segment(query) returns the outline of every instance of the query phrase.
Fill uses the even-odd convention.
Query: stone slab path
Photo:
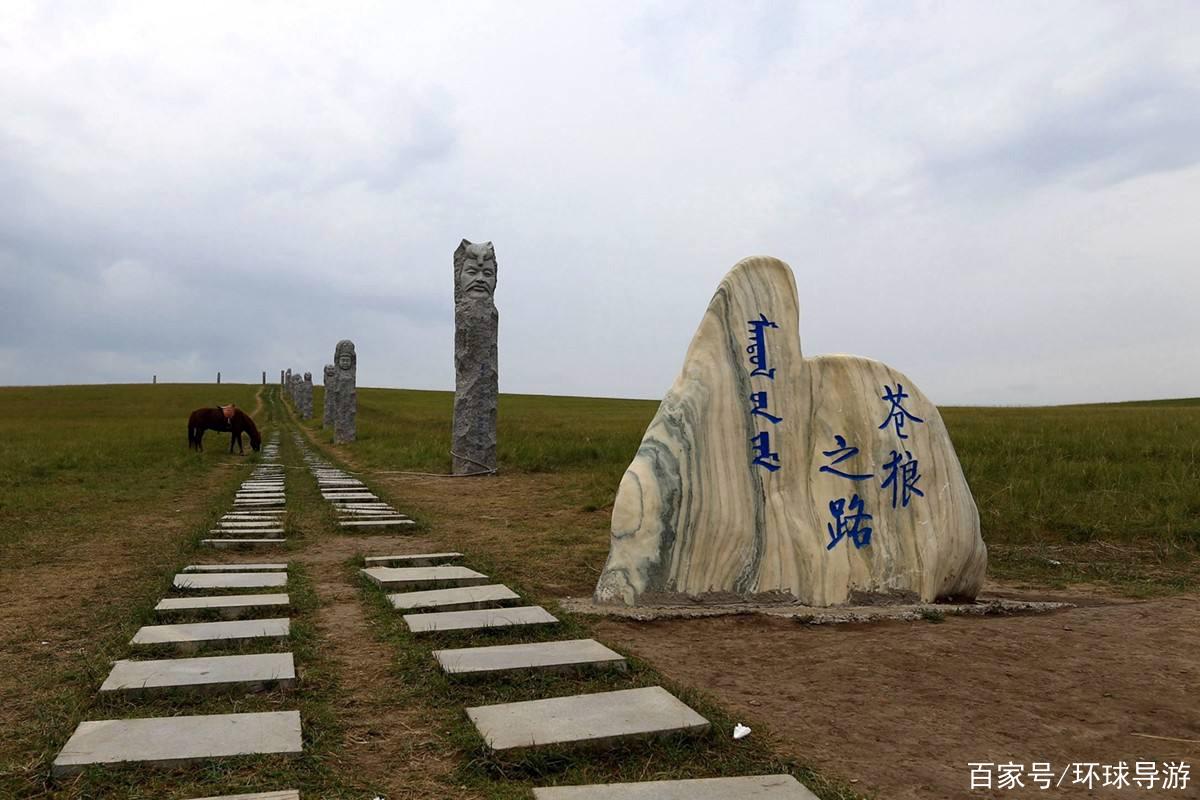
[[[413,633],[430,633],[440,631],[457,631],[548,624],[555,624],[559,621],[541,606],[517,606],[519,607],[446,612],[433,612],[403,615],[402,619]]]
[[[282,640],[290,636],[290,618],[271,618],[265,619],[241,620],[144,626],[137,631],[129,644],[137,646],[155,646],[173,644],[189,649],[211,644],[230,644],[253,640]]]
[[[301,800],[299,792],[295,790],[286,790],[261,793],[218,796],[200,798],[195,798],[192,800]]]
[[[765,775],[758,776],[668,781],[654,781],[635,783],[545,788],[534,788],[534,800],[818,800],[817,796],[789,775]]]
[[[268,571],[264,572],[260,572],[180,573],[175,576],[173,582],[174,587],[181,590],[224,589],[268,588],[287,586],[287,573]]]
[[[205,564],[191,565],[184,567],[183,572],[240,572],[263,571],[287,571],[287,563],[229,563],[227,564]]]
[[[463,553],[453,552],[386,556],[368,556],[364,560],[367,567],[380,566],[409,567],[432,566],[444,565],[461,558]]]
[[[446,611],[479,609],[502,605],[510,601],[520,600],[520,596],[506,586],[498,584],[400,593],[388,595],[388,599],[395,609],[403,611],[418,611],[427,610]]]
[[[285,613],[290,606],[289,596],[285,592],[275,594],[242,594],[172,598],[164,598],[155,607],[155,612],[161,615],[211,611],[225,619],[232,619],[256,613]]]
[[[467,715],[491,749],[498,751],[569,744],[604,744],[618,740],[683,733],[698,733],[707,730],[709,722],[661,687],[643,688],[468,708]]]
[[[252,539],[217,538],[201,539],[200,545],[217,549],[246,550],[251,549],[276,548],[286,544],[286,539],[280,538],[256,538]]]
[[[385,590],[414,590],[482,585],[488,583],[488,576],[462,566],[435,566],[433,567],[413,567],[409,568],[377,567],[365,568],[360,572],[376,585]]]
[[[275,712],[92,721],[81,722],[53,764],[52,774],[57,777],[73,775],[89,765],[134,763],[159,766],[178,766],[216,758],[250,754],[280,754],[299,755],[302,749],[300,716],[298,711]]]
[[[567,669],[593,667],[626,668],[626,659],[618,653],[592,639],[570,640],[439,650],[432,653],[444,672],[450,675],[482,675],[536,669]]]
[[[259,691],[270,686],[289,688],[294,687],[296,676],[292,653],[256,654],[140,661],[125,660],[117,661],[99,691],[103,693],[117,693],[133,695],[184,689],[213,691],[236,688],[246,691]]]

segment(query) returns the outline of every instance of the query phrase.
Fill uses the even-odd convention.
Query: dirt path
[[[437,546],[420,537],[397,535],[340,535],[318,526],[314,513],[308,519],[300,521],[309,531],[304,544],[292,558],[304,566],[319,600],[315,621],[318,639],[317,648],[332,669],[337,688],[330,705],[338,727],[343,733],[343,740],[332,748],[338,771],[392,800],[464,796],[459,793],[447,794],[447,776],[454,767],[450,749],[439,738],[420,709],[407,701],[394,673],[395,652],[375,635],[354,575],[347,562],[358,556],[428,552]],[[304,471],[293,473],[294,484],[313,480]],[[314,506],[322,504],[313,482],[311,487]]]
[[[677,680],[705,689],[748,719],[765,721],[784,750],[891,800],[980,797],[1045,797],[1040,789],[969,793],[970,762],[1051,762],[1059,776],[1071,762],[1080,762],[1191,761],[1193,774],[1200,768],[1200,745],[1137,737],[1138,733],[1200,741],[1200,662],[1200,598],[1181,597],[1147,602],[1096,605],[1048,615],[1005,618],[950,618],[944,623],[890,623],[844,626],[805,626],[787,621],[748,616],[641,624],[606,621],[597,626],[600,639],[635,651]],[[1132,790],[1072,787],[1070,776],[1054,793],[1055,797],[1127,798]],[[1197,797],[1190,789],[1146,796]]]

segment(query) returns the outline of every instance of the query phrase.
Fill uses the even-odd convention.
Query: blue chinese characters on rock
[[[828,503],[832,520],[826,525],[829,539],[825,549],[833,550],[842,540],[848,538],[858,550],[870,544],[872,528],[866,525],[873,518],[856,492],[850,498],[836,497]],[[884,490],[891,490],[891,509],[908,508],[914,497],[924,497],[924,493],[917,485],[920,479],[919,463],[912,453],[901,445],[902,452],[892,448],[889,460],[884,465],[885,475],[879,487]],[[891,430],[899,440],[909,439],[903,429],[908,422],[921,424],[925,421],[904,407],[903,402],[909,395],[898,381],[895,388],[885,384],[880,399],[889,404],[887,415],[879,426],[879,430]],[[854,482],[870,480],[876,477],[873,473],[856,472],[851,464],[839,467],[860,453],[859,447],[849,444],[842,434],[835,434],[835,447],[821,452],[824,456],[834,460],[819,467],[819,472],[830,474]]]

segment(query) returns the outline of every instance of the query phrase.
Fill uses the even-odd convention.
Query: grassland
[[[404,631],[375,590],[367,589],[351,605],[365,607],[370,629],[395,660],[385,686],[348,686],[346,658],[330,659],[330,641],[314,620],[338,618],[314,586],[349,586],[355,577],[348,561],[333,576],[318,563],[311,579],[303,566],[306,553],[331,543],[329,512],[306,474],[289,484],[289,524],[297,601],[295,651],[305,679],[287,704],[303,709],[307,755],[291,763],[245,761],[216,768],[168,771],[148,779],[130,770],[99,771],[66,786],[47,780],[48,764],[76,723],[83,718],[266,708],[285,701],[277,692],[244,699],[126,706],[94,697],[111,660],[128,656],[126,641],[167,588],[171,573],[197,555],[196,542],[225,507],[254,457],[225,456],[226,438],[211,433],[203,456],[186,450],[183,421],[191,408],[231,399],[254,410],[257,386],[161,386],[0,388],[0,727],[0,797],[146,797],[294,785],[322,797],[355,797],[376,785],[345,757],[345,721],[386,695],[416,720],[434,721],[416,755],[452,759],[443,796],[509,798],[533,782],[618,779],[792,769],[828,799],[856,796],[846,786],[778,755],[769,731],[758,726],[749,744],[734,749],[718,732],[698,743],[666,742],[660,747],[578,759],[560,752],[510,763],[491,759],[460,715],[463,704],[532,697],[550,693],[665,682],[725,729],[732,717],[704,693],[670,683],[654,665],[635,660],[628,675],[519,681],[496,688],[452,686],[431,668],[427,650],[440,642],[419,642]],[[1044,586],[1097,582],[1136,595],[1194,591],[1200,584],[1199,399],[1173,402],[1023,409],[942,409],[977,500],[991,554],[991,575]],[[519,396],[501,398],[500,477],[466,483],[401,473],[444,473],[449,466],[451,394],[360,389],[359,442],[326,449],[423,522],[432,542],[464,547],[472,563],[538,603],[589,590],[607,551],[607,511],[614,489],[654,411],[655,402]],[[260,423],[289,425],[273,390],[258,416]],[[417,760],[380,763],[387,772],[421,771]],[[591,626],[565,615],[569,635],[588,635]],[[319,388],[316,420],[305,423],[313,439],[321,442]],[[284,457],[299,464],[285,430]],[[348,543],[369,549],[370,535]],[[472,502],[452,502],[469,491]]]
[[[1200,585],[1200,403],[1200,399],[1053,407],[993,408],[948,407],[941,410],[980,510],[983,534],[991,552],[991,575],[1058,586],[1084,582],[1100,582],[1135,595],[1187,590]],[[607,508],[621,476],[658,404],[650,401],[505,395],[500,400],[498,437],[500,469],[508,473],[549,473],[566,477],[569,488],[562,493],[587,511]],[[448,472],[452,393],[360,388],[359,440],[348,454],[361,469],[443,473]],[[318,388],[317,419],[307,424],[318,431],[322,397]]]
[[[229,436],[210,432],[205,436],[206,450],[201,456],[187,450],[186,425],[188,414],[195,408],[233,401],[246,410],[254,410],[259,387],[248,385],[163,384],[0,388],[0,566],[44,558],[62,544],[92,537],[109,520],[139,506],[151,506],[179,493],[223,462]]]

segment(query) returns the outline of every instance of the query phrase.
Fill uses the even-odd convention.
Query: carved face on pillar
[[[312,382],[312,376],[310,372],[305,372],[304,375],[304,380],[307,384]]]
[[[486,301],[491,299],[496,288],[497,268],[493,245],[489,242],[475,244],[463,240],[456,257],[456,299],[468,299],[476,301]]]
[[[324,378],[328,380],[333,378],[335,374],[335,368],[333,364],[328,364],[324,366]]]
[[[352,341],[348,340],[341,340],[337,345],[335,349],[335,365],[338,371],[347,372],[356,367],[356,358],[355,347]]]

